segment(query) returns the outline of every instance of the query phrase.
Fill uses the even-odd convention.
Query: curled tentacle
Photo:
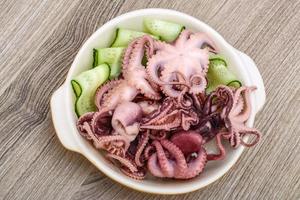
[[[167,149],[174,158],[176,163],[176,167],[174,172],[174,176],[179,178],[180,177],[184,176],[184,175],[186,172],[187,168],[187,164],[184,156],[181,150],[175,145],[171,142],[167,140],[161,140],[161,143],[163,147]]]
[[[146,174],[145,170],[141,169],[137,169],[139,170],[135,172],[130,171],[127,167],[121,167],[121,169],[122,173],[123,173],[129,177],[137,180],[142,180],[144,179]]]
[[[93,132],[90,126],[87,122],[84,122],[83,128],[84,128],[89,136],[89,137],[93,142],[94,146],[98,149],[104,149],[108,151],[117,155],[124,155],[127,150],[129,146],[129,142],[128,139],[123,136],[119,135],[115,135],[99,136]]]
[[[132,163],[132,161],[125,157],[117,156],[119,155],[112,154],[108,153],[110,154],[106,154],[106,156],[109,160],[113,162],[113,160],[114,160],[118,161],[121,165],[125,167],[129,170],[131,171],[129,172],[138,172],[138,170],[136,166]]]
[[[105,94],[106,94],[117,86],[123,81],[120,80],[113,80],[109,82],[102,86],[97,89],[95,96],[95,104],[97,107],[99,111],[101,109],[104,102],[103,101]]]
[[[155,147],[153,145],[150,145],[146,146],[144,153],[144,156],[145,160],[148,160],[153,153],[155,153]]]
[[[84,123],[86,122],[90,125],[92,124],[92,120],[95,113],[93,112],[89,112],[87,113],[86,113],[79,118],[76,124],[77,128],[82,136],[83,136],[89,140],[91,139],[89,135],[85,129],[84,127]]]
[[[199,94],[204,92],[207,85],[207,81],[204,74],[194,74],[196,75],[192,75],[190,79],[191,84],[190,93],[195,94]]]
[[[184,130],[189,130],[191,126],[198,124],[199,120],[199,118],[196,112],[192,109],[188,110],[190,111],[182,110],[181,111],[181,125]]]
[[[116,108],[116,106],[122,102],[127,101],[131,101],[135,98],[138,93],[138,90],[134,87],[129,84],[128,83],[127,81],[123,80],[121,80],[118,85],[108,92],[103,99],[103,103],[102,103],[100,111],[103,110],[112,110]]]
[[[208,154],[207,156],[207,160],[220,160],[224,159],[225,155],[226,157],[226,152],[224,147],[222,143],[222,136],[227,133],[221,132],[216,135],[216,145],[219,150],[219,153],[217,154]]]
[[[245,127],[240,133],[241,135],[241,142],[240,142],[243,146],[250,147],[255,146],[253,145],[257,144],[260,139],[261,135],[256,129],[250,128]],[[254,136],[254,140],[250,143],[244,141],[243,138],[246,135],[252,135]]]
[[[186,172],[183,177],[179,177],[183,179],[188,179],[192,178],[196,176],[202,172],[205,166],[207,161],[207,157],[206,150],[202,147],[197,153],[197,157],[189,162],[188,163],[188,170],[186,170]]]
[[[137,149],[135,156],[135,161],[136,165],[140,167],[144,165],[141,161],[141,157],[142,153],[144,150],[149,140],[149,132],[151,131],[147,131],[143,133],[138,144]]]
[[[91,122],[91,126],[94,133],[100,136],[104,135],[108,135],[111,133],[112,129],[111,122],[112,116],[112,112],[110,111],[101,110],[103,111],[96,112],[93,116],[93,118]]]
[[[156,121],[160,119],[164,116],[170,111],[173,106],[172,99],[168,98],[166,98],[163,102],[161,106],[156,110],[155,110],[151,113],[147,117],[143,119],[143,124],[145,125],[149,125],[155,123],[156,123]]]

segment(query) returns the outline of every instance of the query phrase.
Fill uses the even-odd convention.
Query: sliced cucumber
[[[213,91],[220,85],[226,85],[237,88],[241,86],[242,85],[241,83],[233,73],[227,68],[227,64],[223,57],[219,56],[212,56],[214,57],[210,57],[209,61],[210,61],[208,70],[207,75],[208,83],[208,87],[206,88],[206,92],[209,93]]]
[[[97,49],[93,49],[93,68],[97,66],[98,66],[98,50]]]
[[[121,64],[124,51],[125,48],[123,47],[114,47],[112,48],[107,48],[97,49],[97,58],[98,64],[100,64],[107,63],[110,67],[111,71],[110,72],[110,79],[112,79],[116,77],[120,74],[121,68]]]
[[[134,39],[142,36],[147,34],[154,38],[155,39],[159,39],[159,37],[157,36],[151,35],[147,33],[143,32],[136,31],[128,29],[118,28],[116,31],[116,36],[111,46],[112,47],[125,47]]]
[[[144,25],[146,30],[150,33],[154,35],[158,36],[163,40],[167,42],[171,42],[174,41],[185,27],[182,25],[165,21],[156,19],[149,18],[145,18],[147,19],[144,19]]]
[[[234,87],[234,88],[238,88],[242,86],[242,84],[239,80],[235,80],[227,84],[227,86]]]
[[[96,107],[94,103],[94,96],[97,88],[102,84],[108,79],[110,73],[110,69],[108,65],[106,64],[102,64],[90,70],[82,72],[82,73],[77,76],[73,79],[72,79],[71,83],[76,96],[75,109],[75,111],[78,117],[84,114],[84,113],[91,112],[96,110]]]
[[[79,83],[75,80],[71,80],[72,87],[74,92],[77,98],[78,97],[81,95],[81,91],[82,91]]]

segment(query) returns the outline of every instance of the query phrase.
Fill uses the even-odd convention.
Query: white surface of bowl
[[[215,181],[227,172],[235,163],[245,148],[241,146],[234,150],[226,146],[227,155],[223,161],[212,161],[207,164],[203,172],[198,176],[189,180],[175,180],[152,178],[147,178],[141,181],[132,179],[123,174],[105,159],[102,154],[80,135],[76,127],[77,118],[74,109],[74,96],[70,82],[72,78],[81,72],[88,69],[92,66],[92,48],[108,47],[113,39],[116,28],[120,27],[143,31],[142,20],[146,17],[150,17],[169,21],[181,24],[194,31],[205,32],[214,40],[220,51],[227,59],[231,70],[241,79],[243,84],[248,86],[253,85],[257,86],[257,90],[251,94],[252,113],[246,125],[251,127],[254,122],[255,115],[262,107],[265,101],[265,92],[263,82],[260,73],[251,58],[235,49],[224,40],[217,32],[207,25],[195,18],[183,13],[177,11],[165,9],[144,9],[126,13],[111,20],[98,29],[84,44],[78,53],[69,71],[65,82],[53,95],[51,99],[51,109],[53,122],[58,136],[61,142],[67,149],[80,153],[89,160],[107,176],[121,184],[140,191],[159,194],[174,194],[185,193],[197,190],[206,186]],[[207,150],[211,151],[213,147],[209,146]]]

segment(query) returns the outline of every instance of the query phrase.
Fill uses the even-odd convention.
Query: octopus
[[[256,88],[243,86],[237,89],[222,85],[210,94],[204,93],[207,85],[206,75],[208,68],[210,53],[217,53],[218,49],[212,40],[204,33],[195,33],[185,29],[173,43],[167,43],[156,40],[147,35],[134,39],[128,46],[124,53],[122,63],[122,74],[116,79],[108,81],[97,89],[95,96],[96,111],[84,114],[77,120],[77,127],[81,135],[93,144],[95,148],[102,151],[109,162],[115,166],[124,174],[134,179],[140,180],[145,179],[147,172],[156,177],[179,179],[191,179],[202,173],[205,168],[207,162],[226,158],[226,152],[222,142],[224,140],[228,141],[233,149],[243,145],[249,147],[255,145],[260,137],[260,132],[256,129],[247,127],[246,123],[251,113],[250,93]],[[204,144],[214,139],[220,152],[208,154]],[[255,136],[254,142],[248,143],[243,139],[247,135]],[[143,65],[145,57],[147,62]]]
[[[188,91],[193,94],[203,93],[206,87],[207,83],[205,76],[208,69],[209,59],[208,61],[209,53],[209,49],[216,51],[216,47],[213,41],[204,33],[193,33],[188,30],[184,30],[175,42],[174,44],[169,44],[157,41],[154,47],[156,50],[156,54],[151,57],[147,66],[147,73],[152,81],[162,87],[162,91],[168,96],[173,97],[177,97]],[[205,48],[207,46],[210,48]]]
[[[261,133],[257,129],[248,127],[245,124],[251,113],[250,92],[256,89],[255,87],[246,87],[244,86],[234,90],[226,86],[219,86],[216,91],[215,94],[218,104],[223,104],[220,115],[225,125],[224,129],[216,134],[216,144],[219,149],[220,153],[216,154],[209,155],[209,160],[219,160],[225,158],[225,149],[221,143],[222,138],[229,140],[230,144],[233,148],[237,148],[239,145],[243,145],[247,147],[250,147],[254,145],[259,141]],[[254,136],[254,140],[250,143],[245,142],[243,139],[246,135],[250,135]]]
[[[184,132],[178,132],[173,135],[169,141],[164,139],[159,141],[157,140],[153,141],[152,145],[155,147],[156,151],[155,153],[151,155],[148,161],[148,168],[151,173],[152,174],[157,177],[164,177],[180,179],[188,179],[196,176],[201,173],[206,163],[207,157],[206,151],[202,146],[202,136],[196,132],[192,131],[188,132],[182,131]]]

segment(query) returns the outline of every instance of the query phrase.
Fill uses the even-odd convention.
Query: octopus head
[[[124,102],[117,106],[117,107],[114,112],[111,123],[113,128],[117,133],[118,134],[125,136],[131,141],[133,141],[139,132],[139,122],[142,116],[142,111],[141,107],[137,104],[132,102]]]

